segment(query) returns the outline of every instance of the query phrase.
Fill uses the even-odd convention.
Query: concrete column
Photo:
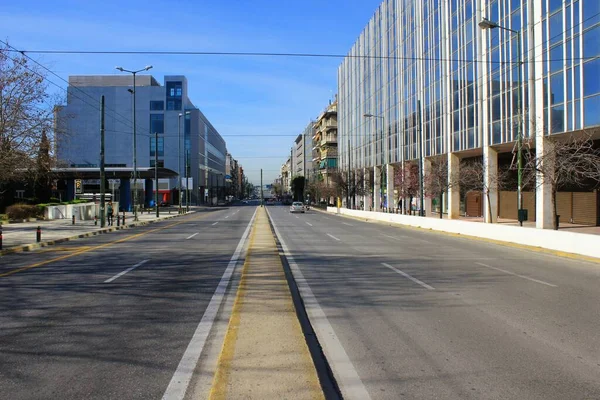
[[[547,176],[545,179],[542,173],[538,172],[536,178],[536,227],[542,229],[553,229],[552,194],[552,189]],[[541,158],[544,153],[548,151],[548,147],[550,144],[544,136],[543,133],[539,135],[536,134],[536,157]],[[544,167],[545,171],[552,169]],[[550,162],[549,158],[546,158],[547,162]]]
[[[381,171],[380,167],[373,167],[374,179],[373,193],[374,203],[374,211],[381,211],[381,199],[382,201],[381,192]]]
[[[120,182],[119,192],[120,194],[119,207],[124,210],[131,211],[131,190],[130,179],[121,179]]]
[[[496,150],[489,146],[485,146],[483,150],[484,183],[483,204],[484,221],[487,223],[496,223],[498,215],[498,184],[497,180],[498,174],[498,154]]]
[[[66,190],[66,200],[69,201],[74,200],[75,198],[75,184],[74,179],[67,179]]]
[[[151,179],[145,179],[144,192],[144,197],[145,205],[150,205],[154,198],[153,187],[153,180]]]
[[[459,176],[460,162],[460,158],[456,155],[452,153],[448,153],[448,179],[454,181],[449,190],[448,197],[448,219],[458,219],[460,216],[460,188],[457,179],[453,178]]]
[[[386,183],[387,191],[387,203],[388,211],[394,211],[396,207],[396,204],[394,192],[394,165],[390,164],[386,164],[386,171],[387,185]]]
[[[424,204],[425,216],[431,216],[433,208],[432,207],[432,197],[428,195],[427,196],[427,191],[425,187],[424,190],[425,196],[424,200]],[[430,174],[431,170],[431,161],[425,158],[423,161],[423,183],[425,186],[426,177]]]

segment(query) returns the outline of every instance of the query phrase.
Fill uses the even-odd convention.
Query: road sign
[[[75,182],[75,194],[83,194],[83,183],[81,179],[76,179]]]

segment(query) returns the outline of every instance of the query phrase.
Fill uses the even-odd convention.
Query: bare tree
[[[529,177],[524,180],[533,180],[532,175],[538,176],[537,185],[547,184],[551,187],[552,199],[553,227],[558,230],[557,219],[557,206],[556,197],[558,190],[564,187],[571,187],[600,186],[600,149],[594,146],[594,143],[589,132],[584,132],[578,136],[572,134],[567,137],[561,136],[546,138],[542,154],[536,157],[533,152],[525,152],[525,174]]]
[[[489,173],[489,180],[486,182],[484,165],[482,158],[463,161],[460,167],[459,181],[460,187],[465,193],[474,192],[481,192],[485,197],[488,207],[488,221],[492,223],[491,205],[490,192],[494,190],[498,191],[502,190],[508,186],[510,174],[508,169],[497,168]]]
[[[336,170],[328,172],[330,179],[336,197],[342,197],[351,198],[355,196],[360,196],[365,194],[364,183],[364,176],[360,170],[358,174],[349,174],[345,171]]]
[[[424,185],[425,195],[431,197],[438,198],[440,206],[440,219],[443,218],[443,211],[442,206],[444,193],[447,193],[451,188],[456,186],[459,182],[458,175],[456,174],[449,175],[448,159],[442,155],[431,160],[431,167],[424,177]]]
[[[406,162],[394,169],[394,186],[398,192],[400,198],[404,199],[409,198],[409,208],[412,203],[413,198],[417,197],[419,194],[420,185],[419,180],[419,168],[417,164],[412,162]]]
[[[13,51],[9,46],[3,45],[0,49],[0,197],[11,182],[22,180],[39,169],[38,159],[40,146],[44,132],[51,132],[54,107],[49,103],[50,98],[47,92],[47,85],[44,80],[45,76],[39,67],[33,63],[25,56]],[[51,142],[53,137],[47,136],[46,141]]]

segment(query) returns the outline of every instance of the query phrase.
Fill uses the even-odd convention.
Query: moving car
[[[298,212],[305,213],[305,209],[303,204],[301,203],[303,202],[293,202],[291,206],[290,207],[290,213]]]

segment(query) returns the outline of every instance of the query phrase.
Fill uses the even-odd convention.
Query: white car
[[[290,213],[298,212],[305,213],[305,209],[303,203],[301,202],[293,202],[291,206],[290,207]]]

